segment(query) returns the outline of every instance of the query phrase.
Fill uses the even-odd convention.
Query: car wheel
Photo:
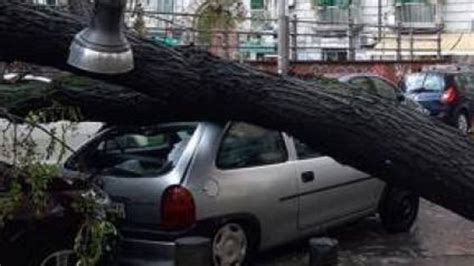
[[[462,113],[460,113],[457,117],[456,121],[456,125],[460,132],[466,135],[469,133],[470,126],[469,121],[469,120],[466,114]]]
[[[77,259],[73,250],[69,250],[65,249],[66,250],[54,250],[50,253],[46,255],[43,259],[40,260],[40,266],[75,266],[77,262]]]
[[[395,233],[408,232],[413,225],[417,217],[419,208],[419,197],[412,192],[395,188],[390,188],[385,194],[381,202],[380,201],[379,212],[380,218],[383,225],[386,230],[391,233]]]
[[[68,244],[63,242],[52,243],[44,244],[40,246],[41,248],[36,253],[28,265],[32,266],[75,266],[77,263],[77,258],[74,251],[70,248]]]
[[[250,242],[248,238],[248,235],[245,230],[244,227],[237,223],[229,223],[224,225],[217,229],[212,239],[212,256],[213,262],[215,266],[236,266],[245,264],[248,260],[250,247]]]

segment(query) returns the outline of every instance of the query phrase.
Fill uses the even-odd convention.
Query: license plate
[[[125,204],[121,203],[113,202],[110,207],[110,212],[118,218],[123,219],[127,218],[126,217],[126,215]]]

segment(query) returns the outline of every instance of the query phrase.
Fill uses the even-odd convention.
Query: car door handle
[[[306,172],[305,172],[301,174],[301,179],[303,183],[306,183],[314,181],[315,177],[314,172],[310,171]]]

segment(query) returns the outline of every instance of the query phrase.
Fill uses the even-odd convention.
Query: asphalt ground
[[[370,217],[354,223],[337,228],[323,235],[329,237],[337,239],[339,243],[339,266],[362,266],[371,265],[376,266],[395,265],[430,266],[474,266],[474,223],[467,220],[443,208],[426,201],[422,201],[417,222],[409,233],[395,234],[389,234],[384,230],[376,217]],[[269,251],[259,255],[255,264],[261,266],[291,266],[308,265],[309,261],[308,248],[308,240],[302,240]]]

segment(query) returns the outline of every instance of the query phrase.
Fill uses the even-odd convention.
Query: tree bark
[[[127,74],[115,76],[100,76],[79,71],[66,65],[68,47],[74,35],[86,25],[80,17],[51,10],[39,10],[23,4],[16,4],[11,0],[0,0],[0,60],[20,60],[37,64],[52,66],[129,88],[127,93],[137,93],[152,104],[144,108],[136,107],[136,115],[130,116],[127,103],[120,102],[125,108],[112,108],[108,109],[116,118],[94,115],[112,106],[114,99],[120,98],[120,93],[103,93],[99,88],[83,91],[76,91],[70,102],[84,108],[91,118],[126,123],[156,122],[162,119],[189,120],[199,119],[214,120],[241,120],[284,131],[303,139],[315,148],[339,161],[371,174],[390,183],[411,189],[429,200],[446,207],[470,219],[474,218],[474,143],[448,126],[412,111],[332,81],[321,79],[311,83],[260,72],[249,67],[217,58],[207,53],[188,48],[175,50],[141,40],[129,34],[129,38],[134,50],[136,69]],[[89,99],[94,99],[101,104],[88,105]],[[69,90],[59,91],[66,94]]]
[[[30,81],[18,82],[14,84],[0,84],[0,107],[5,109],[7,112],[24,118],[32,111],[47,110],[52,112],[52,116],[46,117],[44,122],[53,122],[64,119],[75,120],[77,117],[61,117],[68,114],[60,114],[61,110],[53,108],[58,108],[57,104],[77,108],[81,111],[80,118],[89,121],[102,121],[113,124],[122,124],[128,121],[138,124],[150,123],[148,121],[168,120],[172,119],[165,110],[158,113],[159,107],[164,105],[159,101],[124,87],[113,85],[95,80],[76,77],[77,76],[66,76],[54,80],[52,84],[42,82]]]
[[[92,2],[89,1],[91,0],[68,0],[68,2],[69,12],[70,12],[77,15],[82,16],[85,18],[90,18],[93,13],[93,7],[94,9]]]

